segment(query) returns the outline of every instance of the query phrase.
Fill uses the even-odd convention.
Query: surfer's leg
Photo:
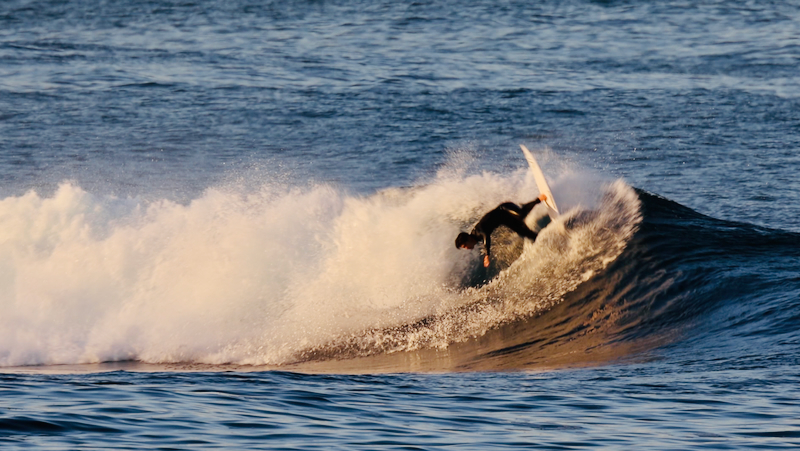
[[[510,202],[501,203],[498,207],[510,212],[520,215],[522,215],[522,211],[519,206],[513,203]]]
[[[505,225],[522,237],[530,239],[535,241],[538,235],[537,233],[533,231],[521,220],[511,221]]]
[[[541,202],[539,199],[536,199],[532,201],[523,205],[522,206],[519,212],[519,213],[523,219],[528,215],[533,208]]]

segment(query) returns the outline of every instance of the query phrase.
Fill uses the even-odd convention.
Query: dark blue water
[[[792,449],[797,442],[797,389],[786,391],[779,387],[797,386],[798,374],[784,369],[723,371],[706,374],[656,363],[590,370],[537,373],[460,373],[436,375],[354,376],[318,376],[276,372],[248,374],[114,373],[60,376],[5,376],[1,387],[26,407],[10,407],[2,425],[4,447],[47,449],[121,448],[126,449],[158,448],[171,449],[221,448],[262,449],[579,449],[586,448],[711,449]]]
[[[315,1],[308,2],[46,1],[7,0],[0,4],[0,444],[7,449],[488,449],[794,449],[800,446],[800,177],[800,2],[679,2],[405,2]],[[538,195],[517,145],[530,147],[543,167],[562,212],[532,244],[498,236],[496,262],[485,271],[477,254],[455,250],[451,240],[501,201],[525,202]]]

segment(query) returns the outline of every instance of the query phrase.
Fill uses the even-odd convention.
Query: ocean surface
[[[0,446],[4,450],[118,449],[455,450],[518,449],[756,450],[800,449],[800,2],[688,1],[373,1],[5,0],[0,3]],[[453,239],[501,201],[526,202],[539,195],[518,145],[531,148],[547,176],[562,214],[549,222],[543,205],[533,211],[528,223],[541,231],[535,243],[498,233],[492,266],[483,269],[479,251],[456,250]]]

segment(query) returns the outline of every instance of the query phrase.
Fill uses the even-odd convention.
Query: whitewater
[[[331,185],[294,186],[267,182],[252,192],[236,186],[211,188],[189,203],[95,195],[67,181],[48,197],[34,191],[0,200],[0,251],[2,255],[0,364],[4,366],[74,364],[135,360],[149,363],[188,362],[215,364],[279,365],[300,360],[312,350],[349,345],[359,355],[437,347],[479,336],[498,325],[551,306],[618,256],[640,221],[636,194],[622,182],[581,181],[585,174],[564,172],[554,183],[567,213],[543,229],[536,243],[525,243],[522,256],[498,254],[504,270],[483,275],[485,284],[468,280],[475,277],[477,253],[458,252],[451,244],[456,234],[498,203],[509,200],[523,202],[539,194],[527,172],[469,174],[456,163],[469,157],[454,153],[451,164],[442,168],[435,177],[415,186],[384,190],[372,195],[355,195]],[[397,330],[428,318],[426,325]],[[543,208],[531,215],[541,217]]]

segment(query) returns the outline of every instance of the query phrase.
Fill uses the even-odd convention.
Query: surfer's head
[[[473,249],[476,244],[477,244],[478,240],[472,235],[465,232],[461,232],[456,238],[455,243],[456,248],[461,249]]]

